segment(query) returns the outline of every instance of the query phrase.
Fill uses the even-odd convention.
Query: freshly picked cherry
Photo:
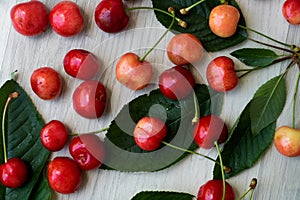
[[[223,192],[223,181],[221,180],[210,180],[207,182],[199,188],[197,200],[222,200]],[[235,194],[233,189],[230,184],[226,182],[225,185],[226,191],[225,196],[225,200],[235,200]]]
[[[38,1],[27,1],[29,2],[20,3],[12,7],[10,14],[10,16],[13,26],[17,32],[18,32],[23,35],[28,36],[32,36],[37,35],[42,33],[47,29],[48,23],[48,12],[45,5],[42,2]]]
[[[103,143],[100,139],[99,137],[94,134],[80,134],[72,139],[69,145],[69,151],[75,162],[84,170],[90,170],[95,169],[100,167],[103,161],[104,157],[104,147]]]
[[[284,17],[287,21],[289,23],[293,25],[299,25],[300,23],[300,0],[287,0],[283,3],[282,8],[282,13]]]
[[[124,5],[122,1],[123,0],[103,0],[96,6],[94,17],[95,15],[95,21],[98,27],[105,32],[112,33],[114,33],[122,31],[127,25],[129,21],[129,17],[125,11]]]

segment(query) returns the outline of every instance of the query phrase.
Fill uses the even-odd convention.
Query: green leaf
[[[189,33],[193,34],[200,39],[205,49],[210,52],[218,51],[238,44],[247,39],[247,31],[241,28],[238,28],[235,34],[228,38],[223,38],[219,37],[212,33],[209,27],[208,22],[210,11],[216,6],[221,4],[219,0],[208,0],[203,2],[199,5],[190,10],[189,14],[184,16],[177,13],[177,17],[188,23],[188,28],[183,28],[174,23],[172,29],[176,32],[185,33]],[[200,0],[191,0],[187,1],[179,0],[170,0],[166,1],[158,0],[152,0],[153,7],[161,9],[167,11],[170,6],[174,7],[177,10],[187,7]],[[157,19],[163,26],[168,27],[173,19],[169,16],[160,12],[155,11],[156,17]],[[245,20],[241,11],[237,3],[233,0],[228,0],[229,4],[237,8],[240,13],[240,17],[239,24],[245,26]]]
[[[161,191],[144,191],[135,195],[131,200],[191,200],[195,197],[193,195],[186,193],[173,192]]]
[[[143,95],[132,101],[127,105],[125,105],[110,126],[104,142],[106,146],[106,158],[104,163],[101,167],[105,169],[113,169],[121,171],[157,171],[168,167],[176,163],[189,154],[171,148],[166,146],[163,146],[158,150],[150,152],[144,151],[137,146],[132,135],[133,131],[138,120],[145,116],[151,116],[166,119],[166,124],[168,128],[168,135],[165,141],[182,148],[193,150],[197,148],[197,146],[194,142],[192,132],[193,128],[191,124],[195,112],[194,107],[193,95],[181,101],[174,101],[167,98],[158,89],[153,91],[148,95]],[[213,110],[214,114],[219,114],[220,110],[215,105],[222,105],[222,94],[211,91],[204,85],[197,85],[195,88],[195,92],[199,104],[201,116],[208,115]]]
[[[32,200],[51,200],[51,192],[47,177],[45,173],[41,173],[41,174],[37,183],[36,184],[34,189],[33,190],[29,199]]]
[[[14,189],[6,188],[0,185],[0,195],[1,199],[10,200],[18,200],[20,199],[25,200],[30,199],[30,196],[33,191],[35,186],[38,182],[41,173],[50,153],[42,145],[39,139],[39,133],[44,123],[44,122],[39,113],[38,113],[31,100],[23,89],[13,80],[9,80],[0,88],[0,105],[1,121],[4,106],[8,96],[11,93],[17,91],[20,95],[17,99],[13,99],[10,103],[7,110],[5,122],[5,131],[7,138],[7,142],[8,158],[15,157],[23,159],[31,168],[31,173],[30,178],[26,184],[19,188]],[[4,163],[3,154],[3,150],[1,150],[0,157],[0,163]],[[0,142],[0,149],[3,145],[2,136]],[[50,190],[48,186],[43,189]]]
[[[225,144],[221,153],[222,158],[224,166],[228,166],[232,169],[230,173],[225,173],[225,177],[228,178],[232,177],[249,168],[253,166],[259,159],[269,147],[272,143],[276,126],[276,122],[275,121],[270,124],[259,132],[257,135],[253,136],[251,129],[250,102],[243,111],[239,118],[234,129],[233,129],[231,137],[227,143]],[[213,179],[222,179],[220,165],[215,164],[213,172]],[[219,161],[219,156],[216,160]]]
[[[278,118],[282,111],[284,107],[286,99],[286,88],[285,79],[283,78],[284,74],[278,76],[273,78],[261,86],[256,92],[254,96],[250,105],[250,111],[251,123],[252,133],[255,135]]]
[[[254,48],[245,48],[234,51],[230,54],[235,57],[248,66],[259,67],[263,67],[268,66],[274,62],[279,56],[274,52],[273,51],[268,49]]]

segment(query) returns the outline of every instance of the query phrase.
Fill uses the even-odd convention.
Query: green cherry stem
[[[144,55],[145,56],[140,57],[139,60],[141,62],[145,60],[145,59],[153,50],[161,41],[170,30],[174,23],[175,19],[175,12],[176,11],[172,10],[171,11],[172,17],[173,15],[172,21],[168,28],[167,29],[163,34],[157,41]]]
[[[222,200],[225,200],[226,192],[226,185],[225,180],[224,167],[222,159],[221,153],[218,142],[216,140],[214,143],[216,147],[218,154],[220,162],[221,171],[223,186],[223,191]]]
[[[180,13],[183,15],[187,15],[191,9],[192,9],[196,6],[200,4],[205,1],[207,0],[201,0],[197,2],[188,7],[180,9]]]
[[[104,132],[108,130],[109,130],[110,127],[108,127],[98,130],[86,133],[84,134],[96,134]],[[77,136],[81,134],[79,133],[73,133],[69,134],[69,136]]]
[[[248,188],[244,194],[240,197],[239,198],[238,200],[240,200],[244,199],[246,195],[250,192],[251,192],[250,195],[250,200],[252,199],[254,192],[255,187],[256,189],[257,183],[257,179],[255,178],[254,177],[251,181],[251,182]]]
[[[194,107],[195,109],[195,114],[193,119],[192,120],[192,125],[195,125],[199,120],[199,106],[195,92],[193,94]]]
[[[259,41],[251,38],[247,38],[250,40],[256,43],[261,44],[265,46],[266,46],[280,50],[288,52],[293,54],[296,52],[294,51],[293,50],[280,47],[266,43]]]
[[[296,82],[296,83],[293,99],[292,114],[292,128],[295,128],[295,116],[296,106],[297,96],[299,84],[300,77],[300,73],[299,71],[298,76]]]
[[[129,11],[140,10],[153,10],[164,14],[169,16],[173,18],[174,17],[173,14],[167,11],[162,10],[157,8],[147,7],[130,7],[132,8],[127,8],[126,11],[127,11],[131,12]],[[188,28],[187,27],[188,24],[184,21],[179,18],[175,17],[175,19],[178,23],[178,25],[184,28]]]
[[[246,30],[251,31],[268,39],[284,46],[286,46],[290,48],[293,48],[293,45],[287,44],[272,38],[266,35],[255,30],[248,27],[242,25],[238,25],[239,27]]]
[[[3,110],[2,121],[2,143],[3,147],[4,161],[6,163],[8,159],[7,156],[6,138],[5,135],[5,121],[7,109],[9,104],[11,100],[16,98],[20,95],[19,94],[18,92],[14,92],[10,94],[9,95],[6,102]]]

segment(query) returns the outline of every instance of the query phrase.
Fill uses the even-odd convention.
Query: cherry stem
[[[147,7],[133,7],[125,9],[128,11],[141,10],[152,10],[160,12],[169,16],[173,18],[175,17],[175,19],[178,23],[178,25],[184,28],[187,28],[187,23],[179,18],[178,18],[172,15],[174,14],[171,13],[157,8]]]
[[[14,92],[10,94],[9,95],[6,102],[3,110],[2,121],[2,143],[3,147],[4,161],[6,163],[8,159],[7,156],[6,138],[5,135],[5,121],[7,109],[9,104],[11,100],[16,98],[20,95],[19,94],[18,92]]]
[[[96,134],[104,132],[108,130],[109,130],[110,127],[105,127],[107,128],[104,128],[100,130],[89,132],[84,134]],[[77,136],[81,134],[79,133],[73,133],[69,134],[69,136]]]
[[[140,57],[139,60],[141,62],[143,62],[145,59],[153,50],[161,41],[170,30],[174,23],[175,19],[175,11],[173,10],[172,9],[171,13],[173,17],[172,21],[168,28],[167,29],[163,34],[151,48],[146,52],[144,56]]]
[[[15,75],[18,71],[19,70],[14,70],[16,71],[11,72],[10,76],[11,80],[14,80],[15,76]]]
[[[246,30],[251,31],[268,39],[284,46],[286,46],[290,48],[293,48],[293,45],[287,44],[280,41],[274,39],[266,35],[255,30],[248,27],[246,27],[242,25],[238,25],[239,27]]]
[[[180,9],[180,13],[183,15],[187,15],[191,9],[205,1],[207,0],[201,0],[188,7]]]
[[[238,200],[243,200],[241,199],[245,198],[245,197],[251,190],[250,199],[251,200],[252,198],[254,193],[254,189],[256,188],[257,183],[257,179],[255,178],[254,177],[251,181],[251,182],[248,188],[244,194],[240,197],[239,198]]]
[[[266,43],[259,41],[251,38],[247,38],[250,40],[256,43],[264,45],[270,47],[280,50],[285,51],[291,53],[295,53],[293,50],[280,47]]]
[[[295,128],[295,115],[296,107],[297,95],[299,84],[300,77],[300,73],[299,71],[298,76],[296,82],[296,84],[294,94],[293,100],[292,115],[292,128]]]
[[[222,200],[225,200],[226,192],[226,184],[225,180],[224,167],[222,159],[221,153],[218,142],[216,140],[214,143],[216,147],[218,154],[220,162],[221,171],[223,186],[223,191]]]
[[[194,105],[195,107],[195,114],[193,119],[192,120],[192,125],[195,125],[199,120],[199,107],[197,99],[195,92],[193,94]]]

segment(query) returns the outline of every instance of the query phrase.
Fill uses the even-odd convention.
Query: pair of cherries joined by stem
[[[84,26],[84,19],[79,7],[77,4],[71,1],[62,1],[58,3],[48,12],[46,6],[42,2],[38,1],[30,1],[28,2],[20,3],[12,7],[10,14],[11,19],[13,26],[17,32],[23,35],[28,36],[33,36],[38,35],[46,31],[49,21],[52,28],[56,33],[62,36],[67,37],[73,36],[81,32]]]

